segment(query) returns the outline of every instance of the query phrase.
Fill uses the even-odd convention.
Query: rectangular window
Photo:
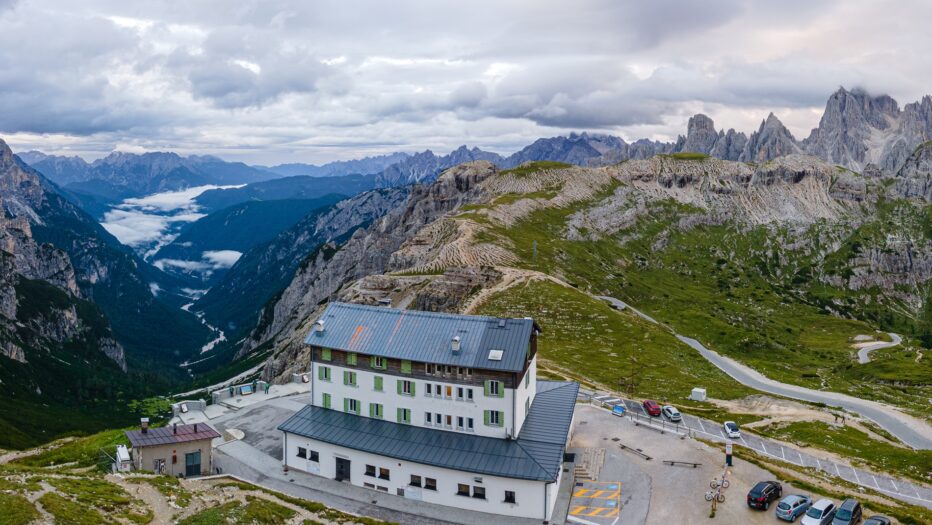
[[[439,413],[435,413],[435,422],[438,426],[442,425],[442,415]]]
[[[331,371],[330,367],[325,366],[321,366],[318,368],[319,378],[320,380],[329,382],[331,379]]]
[[[457,429],[462,430],[464,429],[464,419],[462,416],[458,416],[457,419]]]
[[[503,416],[503,412],[499,411],[485,410],[484,412],[485,424],[488,426],[495,426],[499,427],[502,426]]]
[[[383,377],[381,376],[374,376],[373,379],[373,389],[380,392],[383,391]]]
[[[380,419],[384,417],[383,412],[383,405],[376,403],[369,403],[370,413],[370,417],[374,418],[378,418]]]
[[[409,484],[410,486],[421,487],[422,485],[421,477],[417,475],[411,475]]]
[[[426,394],[427,396],[431,396],[432,394],[432,384],[428,383],[426,383]]]
[[[525,388],[527,388],[529,387],[530,377],[530,370],[528,370],[525,375]]]
[[[410,360],[402,360],[401,365],[401,372],[407,374],[413,373],[412,372],[412,364]]]
[[[380,468],[379,471],[379,479],[388,480],[390,480],[390,470],[386,468]]]
[[[516,503],[515,491],[505,491],[505,493],[504,502],[513,504]]]
[[[503,397],[504,393],[503,383],[500,381],[491,380],[487,380],[485,383],[485,395],[488,397]]]
[[[530,405],[530,398],[527,398],[525,401],[525,416],[529,413]]]
[[[348,398],[344,398],[344,412],[349,413],[353,413],[358,415],[360,410],[360,404],[358,400]]]
[[[436,479],[432,478],[424,478],[424,488],[425,490],[429,490],[436,491],[437,489],[437,484]]]
[[[346,361],[348,365],[353,365],[354,367],[357,363],[357,354],[353,352],[347,353],[347,357]]]
[[[387,368],[387,361],[384,357],[376,356],[370,356],[370,364],[371,368],[377,369],[381,369],[383,370]]]
[[[485,488],[480,486],[474,486],[473,488],[473,492],[472,497],[478,499],[486,499],[486,497]]]
[[[413,396],[415,395],[415,384],[413,381],[405,380],[398,380],[398,393],[402,395]]]
[[[344,381],[344,385],[353,386],[357,386],[356,380],[357,376],[356,372],[348,371],[343,371]]]
[[[464,388],[462,387],[457,387],[457,400],[463,400],[464,398]]]
[[[371,483],[365,482],[364,485],[365,488],[374,489],[375,489],[375,485]]]
[[[463,496],[470,496],[470,489],[469,485],[465,484],[458,484],[457,486],[457,490],[456,495]]]
[[[323,393],[322,396],[322,406],[325,408],[331,408],[331,395],[327,393]]]
[[[321,360],[324,361],[331,361],[332,359],[332,353],[330,349],[321,349]]]
[[[472,371],[470,368],[466,368],[465,370],[465,374],[467,377],[471,377],[472,373]]]
[[[316,451],[311,450],[313,451],[310,451],[310,455],[309,460],[313,462],[319,462],[319,453]]]
[[[433,365],[429,363],[425,363],[425,374],[429,375],[432,374],[432,369]]]
[[[375,477],[376,475],[376,467],[372,465],[366,465],[365,470],[365,475],[368,476]]]
[[[297,452],[297,457],[307,459],[307,449],[302,447],[298,447]]]
[[[452,417],[451,415],[447,415],[446,418],[445,423],[447,427],[452,427]]]
[[[410,424],[411,420],[410,421],[411,413],[410,409],[404,408],[397,408],[397,421],[400,423]]]
[[[467,388],[466,391],[466,399],[469,401],[473,401],[474,397],[473,396],[473,389],[471,388]]]
[[[467,422],[466,429],[471,431],[474,430],[474,422],[473,418],[467,418]]]
[[[453,387],[447,384],[445,392],[445,396],[447,399],[451,399],[453,395]]]
[[[432,423],[432,413],[428,412],[426,412],[425,415],[425,424],[427,425],[431,425]]]

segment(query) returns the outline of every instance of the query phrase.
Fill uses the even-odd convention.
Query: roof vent
[[[460,351],[461,345],[461,340],[460,336],[457,335],[452,338],[451,343],[451,349],[454,353],[458,353]]]
[[[314,331],[318,333],[323,333],[324,331],[324,320],[320,319],[321,320],[316,321],[314,325]]]
[[[501,361],[503,356],[503,350],[495,349],[493,349],[489,351],[488,359],[492,361]]]
[[[498,322],[498,327],[501,328],[505,328],[506,324],[506,320],[504,319],[499,319]]]

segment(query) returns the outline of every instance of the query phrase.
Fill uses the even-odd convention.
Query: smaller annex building
[[[179,476],[190,477],[210,474],[212,467],[212,440],[221,437],[219,433],[207,424],[201,423],[182,425],[175,425],[157,428],[149,428],[147,419],[143,419],[141,429],[124,432],[131,444],[132,465],[137,470],[146,470],[175,477]]]
[[[538,326],[530,319],[507,319],[402,310],[332,302],[304,341],[311,347],[312,402],[278,427],[283,433],[284,466],[411,499],[495,514],[550,520],[561,478],[565,448],[571,434],[578,383],[538,380],[536,376]]]

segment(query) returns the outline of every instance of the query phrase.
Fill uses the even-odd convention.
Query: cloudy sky
[[[907,0],[891,5],[873,0],[691,1],[544,0],[447,2],[443,1],[134,0],[0,0],[0,135],[19,151],[31,149],[96,158],[113,150],[206,153],[254,163],[317,162],[397,151],[448,151],[463,143],[508,154],[538,137],[586,130],[614,133],[628,140],[640,138],[671,139],[683,132],[689,115],[702,111],[711,116],[719,127],[751,131],[772,109],[800,139],[816,124],[827,96],[841,85],[893,95],[902,105],[932,91],[932,70],[929,66],[931,1]]]

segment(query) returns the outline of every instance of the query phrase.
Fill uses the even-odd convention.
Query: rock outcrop
[[[762,123],[757,131],[751,134],[739,159],[739,161],[761,163],[783,156],[801,153],[802,150],[790,132],[774,114],[770,113]]]

